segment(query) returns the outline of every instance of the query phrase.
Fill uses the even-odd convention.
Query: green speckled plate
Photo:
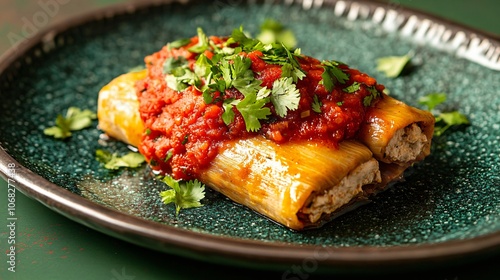
[[[150,4],[118,6],[84,16],[54,27],[23,43],[1,59],[0,67],[0,170],[19,190],[58,212],[90,227],[125,240],[161,251],[207,260],[247,265],[301,265],[303,269],[329,268],[336,269],[401,267],[455,261],[498,252],[500,245],[500,95],[500,44],[498,40],[450,23],[393,5],[389,6],[371,1],[305,1],[229,1]],[[70,106],[95,110],[98,90],[114,77],[142,63],[144,56],[160,49],[166,42],[195,35],[195,27],[202,26],[208,34],[226,35],[241,24],[255,34],[265,18],[274,18],[284,23],[296,33],[303,53],[323,59],[337,59],[374,76],[389,88],[392,95],[417,107],[417,98],[432,92],[448,92],[447,106],[465,113],[473,124],[448,131],[434,141],[432,155],[408,172],[406,181],[379,195],[368,205],[342,216],[320,229],[298,232],[291,231],[209,190],[201,208],[183,210],[177,217],[172,205],[162,205],[158,195],[163,186],[154,181],[147,168],[133,171],[107,172],[94,158],[95,149],[102,148],[119,152],[127,151],[126,145],[113,141],[102,142],[97,126],[75,133],[68,141],[58,141],[45,136],[42,131]],[[410,73],[396,79],[388,79],[375,70],[377,58],[390,55],[403,55],[413,50],[415,66]]]

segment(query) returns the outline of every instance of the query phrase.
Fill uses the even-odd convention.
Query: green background
[[[16,236],[16,273],[7,272],[6,256],[2,254],[0,266],[0,279],[162,279],[192,279],[196,278],[241,279],[284,279],[284,271],[261,271],[201,262],[161,253],[139,247],[102,234],[72,221],[52,211],[18,192],[16,198],[17,231]],[[36,29],[40,30],[78,14],[109,5],[131,1],[107,0],[78,1],[74,0],[53,0],[25,1],[1,1],[0,6],[0,53],[4,53],[14,44],[12,34],[22,34],[27,21],[33,22],[38,12],[43,9],[40,3],[59,1],[58,9],[45,20],[39,17]],[[496,0],[457,1],[447,0],[435,1],[429,0],[405,1],[390,1],[395,5],[400,5],[416,8],[500,36],[500,19],[498,15],[500,8],[500,1]],[[500,255],[479,261],[475,260],[468,265],[446,267],[423,271],[417,273],[390,275],[403,279],[500,279]],[[6,226],[7,208],[7,183],[0,178],[0,219]],[[7,241],[8,229],[5,225],[0,231],[0,251],[7,253],[8,246]],[[312,273],[307,279],[354,279],[343,275],[330,276]]]

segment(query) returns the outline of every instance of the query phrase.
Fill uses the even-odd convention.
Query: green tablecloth
[[[8,236],[7,209],[7,183],[0,178],[0,218],[4,225],[0,231],[0,249],[4,252],[0,258],[0,279],[137,279],[186,279],[209,278],[230,279],[234,278],[247,279],[263,278],[268,279],[287,279],[284,275],[284,271],[263,271],[205,263],[157,252],[139,247],[102,234],[70,220],[48,209],[37,202],[17,192],[16,201],[17,230],[16,235],[16,273],[7,271]],[[406,0],[391,2],[420,9],[500,36],[500,20],[498,16],[500,9],[500,1],[496,0],[455,1],[449,0],[421,0],[417,1]],[[444,268],[407,275],[396,275],[402,279],[500,279],[500,254],[465,266]],[[42,8],[41,4],[52,1],[16,1],[10,0],[0,2],[0,16],[2,24],[0,28],[0,53],[6,51],[12,44],[9,39],[9,33],[20,32],[25,24]],[[39,22],[40,29],[50,24],[89,10],[123,1],[115,0],[70,1],[57,0],[60,4],[55,12],[48,17],[46,22]],[[354,279],[346,276],[329,276],[314,274],[295,279]]]

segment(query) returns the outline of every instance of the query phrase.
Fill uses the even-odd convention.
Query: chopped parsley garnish
[[[406,54],[408,55],[400,56],[391,56],[379,58],[377,61],[377,70],[385,73],[386,77],[391,78],[395,78],[399,76],[411,60],[412,56],[411,54]]]
[[[241,27],[233,30],[231,36],[223,43],[217,44],[204,34],[201,28],[197,28],[198,38],[198,43],[187,50],[197,54],[195,64],[190,67],[185,58],[170,58],[165,61],[163,68],[168,87],[180,92],[190,86],[196,86],[202,93],[204,102],[208,104],[222,103],[222,121],[229,126],[235,119],[237,113],[241,114],[245,123],[246,131],[255,132],[261,128],[261,122],[268,120],[273,113],[283,118],[290,112],[298,109],[301,96],[296,84],[306,77],[306,72],[302,69],[300,61],[303,57],[300,49],[291,49],[293,46],[282,41],[281,34],[288,38],[289,35],[282,26],[273,21],[267,21],[262,28],[262,32],[257,39],[250,37]],[[324,70],[320,82],[329,93],[337,86],[342,85],[343,91],[347,93],[354,93],[360,89],[361,84],[357,82],[346,85],[350,78],[342,62],[331,60],[320,62]],[[281,76],[275,80],[270,88],[264,87],[252,69],[252,59],[245,54],[259,52],[259,58],[267,63],[281,66]],[[321,113],[322,104],[317,95],[311,105],[312,112]],[[369,106],[373,100],[380,95],[376,90],[363,100],[364,106]],[[232,94],[231,89],[237,89],[244,97],[230,97],[226,94]],[[169,46],[185,44],[190,43],[184,40]]]
[[[176,214],[178,215],[181,209],[199,207],[203,206],[200,201],[205,197],[205,187],[202,183],[197,180],[183,181],[178,181],[167,175],[162,180],[165,184],[169,186],[171,189],[163,191],[159,194],[163,203],[167,204],[174,203],[176,207]]]
[[[427,110],[431,111],[435,117],[436,121],[434,133],[435,136],[439,136],[441,135],[452,126],[465,125],[470,123],[467,117],[458,111],[443,112],[434,108],[439,105],[445,102],[448,96],[444,93],[431,93],[425,96],[424,96],[419,99],[419,103],[427,107]]]
[[[297,110],[300,98],[300,94],[296,86],[297,81],[303,79],[306,75],[300,66],[298,59],[301,55],[299,48],[292,52],[284,43],[271,43],[267,44],[257,39],[253,39],[245,34],[242,27],[234,30],[224,45],[218,47],[206,37],[200,28],[197,35],[202,37],[197,45],[201,48],[207,48],[215,54],[210,60],[204,53],[199,54],[193,69],[192,73],[205,81],[201,89],[205,103],[210,103],[223,101],[223,111],[222,119],[227,126],[234,121],[235,115],[234,107],[242,115],[247,131],[258,131],[261,127],[261,121],[268,119],[271,114],[271,110],[267,104],[272,103],[278,116],[285,117],[289,110]],[[255,78],[255,73],[251,70],[252,59],[239,54],[252,52],[259,51],[263,54],[262,59],[268,63],[282,65],[282,76],[274,82],[272,88],[263,87],[261,80]],[[170,70],[166,77],[169,87],[177,90],[181,90],[191,84],[198,86],[199,82],[187,74],[187,65],[179,65],[170,60],[163,68]],[[232,99],[224,98],[226,90],[234,88],[243,94],[243,99]],[[185,71],[181,74],[179,68]],[[234,42],[237,46],[233,49]],[[192,47],[188,50],[193,51]],[[194,49],[198,51],[202,49]]]
[[[145,158],[142,154],[134,152],[130,152],[122,156],[117,155],[119,154],[113,153],[100,149],[96,150],[96,159],[103,164],[106,169],[115,170],[122,168],[136,168],[141,166],[145,162]]]
[[[96,114],[90,110],[82,110],[76,107],[71,107],[67,109],[66,116],[58,115],[55,121],[55,126],[44,129],[44,135],[52,136],[57,139],[65,139],[71,136],[73,131],[77,131],[91,126],[93,120],[97,118]]]

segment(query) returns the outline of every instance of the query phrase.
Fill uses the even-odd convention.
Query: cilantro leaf
[[[280,78],[274,81],[271,94],[271,101],[275,108],[277,114],[281,117],[285,117],[288,110],[295,110],[299,107],[300,95],[299,91],[294,83],[292,78],[287,77],[285,78]]]
[[[349,93],[353,93],[359,90],[360,88],[360,83],[356,82],[353,83],[353,84],[343,89],[344,92]]]
[[[231,36],[228,40],[229,43],[235,42],[239,43],[244,50],[257,50],[256,46],[264,44],[257,39],[253,39],[249,37],[244,33],[243,28],[241,25],[240,28],[234,29]]]
[[[436,106],[440,105],[446,101],[447,97],[446,93],[431,93],[418,99],[419,103],[426,106],[428,110],[432,112],[435,117],[436,122],[435,126],[434,135],[439,136],[443,134],[447,130],[453,126],[464,125],[470,124],[470,123],[467,117],[458,111],[443,112],[436,110]]]
[[[57,139],[64,139],[69,137],[72,135],[71,131],[77,131],[91,126],[93,120],[97,118],[96,114],[90,110],[82,110],[76,107],[70,107],[67,111],[65,117],[59,114],[56,119],[54,126],[44,129],[44,135],[52,136]]]
[[[198,86],[200,85],[200,76],[193,72],[189,67],[187,59],[181,56],[177,58],[171,57],[166,59],[163,65],[163,74],[165,74],[165,80],[168,87],[174,90],[178,91],[182,91],[191,85]]]
[[[259,119],[266,119],[272,113],[268,107],[263,107],[267,104],[267,99],[257,99],[257,93],[252,93],[247,95],[246,95],[244,99],[239,102],[236,107],[243,117],[245,122],[247,132],[248,131],[256,131],[260,129],[261,125]]]
[[[419,98],[419,104],[423,105],[427,107],[429,111],[433,111],[436,106],[446,101],[447,97],[446,93],[430,93],[429,95],[423,96]]]
[[[178,91],[182,91],[191,85],[198,86],[200,85],[200,78],[193,72],[189,68],[181,67],[177,67],[170,72],[173,74],[167,74],[165,77],[165,81],[167,82],[167,86],[172,89]]]
[[[224,101],[223,104],[224,111],[222,115],[222,118],[225,124],[228,125],[234,121],[235,115],[232,109],[234,108],[232,107],[240,102],[233,100],[235,99],[228,99]]]
[[[161,201],[166,204],[174,203],[176,207],[176,215],[178,215],[181,209],[199,207],[203,206],[200,201],[205,197],[205,187],[202,183],[197,180],[183,181],[178,181],[167,175],[162,180],[165,184],[172,188],[168,190],[160,192]]]
[[[288,50],[288,47],[287,49],[283,43],[282,46],[288,58],[289,64],[292,66],[289,73],[286,75],[293,78],[293,82],[298,82],[296,81],[301,80],[306,76],[305,72],[301,67],[299,62],[296,58],[301,55],[300,49],[296,49],[293,53]],[[286,64],[281,67],[285,67],[285,71],[286,69]],[[282,78],[284,75],[286,74],[282,74]]]
[[[261,89],[261,85],[262,81],[255,79],[253,71],[250,69],[251,63],[250,58],[237,56],[232,60],[233,63],[224,64],[228,66],[229,70],[223,68],[223,73],[224,79],[229,79],[231,84],[227,87],[233,86],[237,89],[244,95],[252,94],[257,92]]]
[[[312,106],[312,110],[317,113],[321,113],[322,112],[321,110],[321,106],[323,105],[321,101],[320,103],[318,96],[316,95],[314,95],[313,100]]]
[[[167,86],[173,90],[174,90],[179,92],[184,90],[189,86],[178,79],[173,75],[168,75],[164,77],[167,84]]]
[[[189,38],[183,38],[185,39],[180,39],[169,43],[168,46],[169,49],[173,49],[180,48],[187,45],[191,42],[191,39]]]
[[[467,117],[461,113],[457,111],[453,111],[449,112],[439,113],[437,117],[436,118],[436,123],[440,123],[440,122],[444,123],[444,126],[438,125],[435,126],[435,128],[434,135],[439,136],[441,135],[452,126],[465,125],[469,124],[470,123]]]
[[[371,106],[372,101],[377,98],[381,95],[379,91],[374,87],[372,86],[373,87],[368,87],[368,91],[370,92],[370,95],[366,96],[363,100],[363,104],[366,108],[367,107]]]
[[[193,46],[188,49],[190,52],[197,53],[202,53],[209,48],[209,40],[202,28],[197,28],[198,40],[199,40],[197,44]]]
[[[253,78],[253,74],[252,72],[252,77],[251,79],[248,75],[245,77],[240,77],[234,80],[232,84],[233,86],[246,96],[246,95],[253,94],[257,93],[262,87],[261,86],[262,81]]]
[[[330,93],[333,90],[336,83],[345,84],[345,82],[349,80],[349,76],[345,73],[338,66],[342,63],[340,63],[336,61],[323,61],[322,63],[324,70],[320,84],[321,82]]]
[[[167,190],[160,192],[160,196],[163,203],[166,204],[175,203],[176,199],[176,190],[174,189],[171,189]],[[177,214],[178,214],[177,210],[176,213]],[[180,212],[180,207],[179,210]]]
[[[94,119],[96,119],[96,114],[90,110],[86,109],[87,110],[82,110],[76,107],[70,107],[67,112],[66,117],[66,118],[69,122],[68,121],[69,126],[69,129],[73,131],[80,130],[85,128],[91,126],[93,118]]]
[[[281,77],[294,77],[294,74],[296,78],[295,72],[295,69],[292,64],[288,63],[283,63],[282,67],[281,68],[282,72]],[[294,80],[295,82],[295,79]]]
[[[136,168],[142,165],[145,161],[144,156],[139,153],[134,152],[130,152],[122,156],[117,156],[119,155],[100,149],[96,150],[96,159],[103,164],[106,169],[115,170],[122,168]]]
[[[273,64],[282,65],[282,73],[281,77],[292,77],[295,83],[296,82],[303,79],[306,75],[299,62],[297,57],[301,57],[301,50],[296,48],[293,53],[282,43],[278,44],[273,44],[270,49],[263,53],[265,55],[261,58],[268,63]]]
[[[180,56],[178,58],[172,57],[167,58],[165,61],[163,65],[163,74],[171,74],[174,69],[182,67],[187,67],[188,63],[186,59],[184,57]]]
[[[457,111],[452,111],[450,112],[442,113],[439,115],[439,119],[443,121],[448,125],[456,125],[469,124],[469,121],[467,117],[461,113]]]
[[[257,99],[263,99],[267,98],[271,94],[271,90],[270,90],[266,87],[262,87],[257,93]]]
[[[211,61],[206,55],[202,54],[198,57],[198,58],[196,62],[195,61],[194,70],[195,74],[200,77],[206,77],[210,75],[211,71],[213,65]]]
[[[44,134],[50,136],[52,136],[57,139],[64,139],[70,137],[72,134],[69,128],[68,121],[63,116],[59,114],[56,119],[55,123],[56,125],[55,126],[44,129]]]
[[[406,66],[411,60],[412,56],[409,54],[402,56],[391,56],[379,58],[377,61],[377,70],[385,73],[386,77],[390,78],[394,78],[398,77]]]
[[[230,68],[232,73],[231,73],[234,78],[243,77],[248,75],[246,74],[252,74],[252,78],[253,77],[253,73],[250,69],[252,62],[249,58],[236,55],[232,60],[233,63],[231,65],[232,67]]]

